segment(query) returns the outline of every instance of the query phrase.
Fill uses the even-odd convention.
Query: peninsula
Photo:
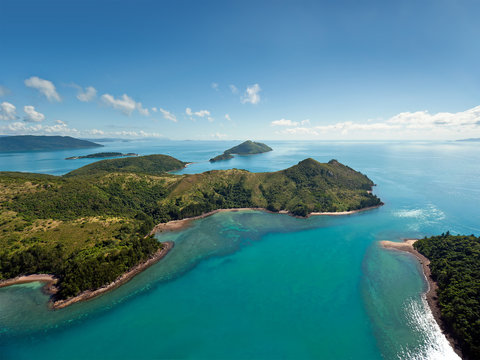
[[[108,158],[121,157],[125,157],[138,156],[138,154],[134,153],[130,153],[110,152],[99,152],[101,153],[96,153],[82,156],[78,156],[68,157],[64,159],[69,160],[82,159],[99,158]]]
[[[446,333],[447,337],[455,348],[461,350],[464,359],[480,359],[480,303],[479,299],[480,289],[480,237],[471,236],[452,235],[448,232],[437,236],[428,237],[418,240],[407,240],[402,243],[387,241],[380,242],[385,247],[410,252],[418,258],[423,267],[424,272],[430,286],[426,298],[434,316],[440,326]]]
[[[15,136],[0,137],[0,152],[9,152],[32,151],[48,151],[53,150],[76,149],[98,147],[103,147],[103,145],[86,140],[77,139],[69,136],[45,136],[23,135]]]
[[[226,160],[233,158],[233,154],[244,155],[258,154],[268,152],[273,150],[265,144],[251,141],[252,140],[248,140],[240,144],[227,150],[222,154],[210,159],[209,162],[215,162],[219,161]]]
[[[306,159],[285,170],[268,173],[254,173],[244,170],[220,170],[188,175],[174,175],[167,172],[184,167],[186,163],[166,155],[151,155],[138,157],[103,160],[88,165],[62,176],[12,172],[0,172],[0,280],[6,280],[34,274],[50,274],[56,279],[53,301],[58,306],[71,303],[72,298],[83,300],[100,288],[116,286],[126,280],[123,275],[165,254],[164,245],[154,238],[152,232],[156,224],[199,216],[221,209],[250,208],[289,213],[298,216],[307,216],[311,213],[324,213],[351,212],[381,205],[380,199],[371,193],[373,182],[366,176],[334,160],[327,163],[320,163],[312,159]]]

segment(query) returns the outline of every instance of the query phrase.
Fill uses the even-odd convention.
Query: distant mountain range
[[[467,142],[480,142],[480,138],[469,138],[467,139],[462,139],[456,141]]]
[[[0,137],[0,152],[38,151],[58,150],[67,149],[74,149],[98,147],[103,147],[103,145],[89,141],[73,138],[69,136],[45,136],[23,135],[18,136],[14,136]]]
[[[271,148],[265,144],[251,141],[252,140],[248,140],[240,144],[227,150],[222,154],[215,157],[209,160],[211,162],[215,162],[219,161],[226,160],[233,158],[233,154],[244,155],[257,154],[272,151],[272,148]]]

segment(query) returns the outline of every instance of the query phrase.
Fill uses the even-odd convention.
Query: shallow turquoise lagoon
[[[91,301],[53,312],[46,308],[47,297],[41,293],[39,284],[29,284],[0,289],[0,358],[5,359],[169,359],[173,358],[220,359],[311,359],[440,359],[457,358],[434,321],[422,297],[427,286],[417,261],[409,255],[378,248],[377,240],[396,240],[445,232],[479,234],[480,172],[480,144],[440,143],[310,143],[272,142],[273,153],[234,159],[232,163],[221,163],[218,167],[240,167],[255,171],[270,171],[287,167],[308,156],[324,162],[334,158],[366,174],[379,185],[374,190],[386,204],[383,208],[348,216],[312,217],[308,219],[297,219],[289,216],[252,211],[222,213],[194,222],[191,227],[180,232],[159,235],[159,239],[175,241],[175,247],[163,260],[115,291]],[[142,144],[145,152],[168,152],[181,159],[197,161],[182,172],[199,172],[213,167],[206,160],[221,146],[216,142],[209,149],[206,142],[199,145],[203,152],[196,154],[192,143],[188,159],[182,155],[182,142],[172,142],[164,146]],[[61,164],[65,152],[51,152],[49,156]],[[8,164],[0,159],[1,170],[8,170]],[[108,151],[123,144],[112,144]],[[28,153],[14,155],[28,158]]]

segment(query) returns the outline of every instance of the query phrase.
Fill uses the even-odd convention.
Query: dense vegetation
[[[22,274],[43,272],[59,275],[60,297],[68,297],[86,289],[93,289],[109,282],[156,251],[160,245],[152,238],[144,238],[157,223],[199,215],[216,209],[248,207],[267,208],[273,211],[287,210],[296,215],[304,216],[313,211],[339,211],[352,210],[379,204],[381,200],[368,192],[374,184],[366,176],[334,160],[325,165],[309,158],[286,170],[270,173],[253,173],[236,169],[189,175],[172,175],[164,172],[183,166],[183,162],[162,154],[142,157],[99,161],[60,177],[45,175],[6,172],[0,174],[0,278],[7,278]]]
[[[448,233],[422,239],[413,244],[415,248],[430,260],[430,267],[433,280],[438,283],[438,300],[442,318],[448,330],[458,341],[467,357],[474,359],[480,359],[480,238],[473,236],[453,236]]]
[[[162,174],[169,171],[181,169],[185,166],[186,163],[167,155],[149,155],[136,158],[125,158],[104,160],[93,163],[80,168],[69,173],[65,176],[70,176],[89,175],[103,173],[119,172],[128,173],[142,173],[154,175]]]
[[[226,160],[233,158],[232,154],[246,155],[253,154],[257,154],[272,151],[272,148],[271,148],[265,144],[248,140],[238,145],[227,150],[222,154],[210,159],[210,162],[215,162],[219,161]]]
[[[104,146],[90,141],[77,139],[67,136],[44,136],[22,135],[20,136],[14,136],[0,137],[0,152],[38,151],[85,148],[98,147]]]
[[[89,158],[100,158],[119,157],[138,156],[138,154],[134,153],[129,153],[111,152],[99,152],[101,153],[97,153],[81,156],[75,156],[66,158],[66,160],[80,159]]]

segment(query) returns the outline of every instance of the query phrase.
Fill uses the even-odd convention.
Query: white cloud
[[[26,115],[24,119],[27,122],[40,122],[44,120],[45,120],[45,115],[41,113],[36,111],[34,106],[24,106],[24,111]]]
[[[226,120],[231,121],[231,118],[229,114],[225,114],[225,118]]]
[[[45,96],[46,96],[49,101],[56,101],[60,102],[61,98],[57,92],[55,86],[51,81],[42,79],[38,77],[34,76],[25,80],[24,82],[26,86],[36,89]]]
[[[300,123],[287,119],[283,119],[283,118],[279,120],[275,120],[271,122],[271,126],[296,126]]]
[[[212,88],[217,91],[219,90],[219,84],[214,82],[211,84],[211,86]]]
[[[2,102],[0,105],[0,120],[15,120],[17,117],[16,112],[16,108],[13,104],[6,102]]]
[[[44,126],[40,128],[44,133],[51,134],[78,134],[79,132],[77,129],[73,128],[69,128],[67,124],[64,122],[60,120],[56,120],[55,123],[57,124],[49,126]]]
[[[401,126],[384,123],[365,123],[343,122],[333,124],[320,126],[316,126],[313,128],[322,132],[336,131],[340,131],[341,133],[345,134],[351,131],[365,131],[384,130],[388,130],[397,129]]]
[[[102,130],[96,129],[90,129],[92,130],[87,130],[87,133],[90,135],[103,135],[106,133]]]
[[[296,128],[288,128],[281,131],[280,133],[284,134],[295,135],[312,135],[316,136],[320,134],[314,129],[312,128],[298,127],[294,127]]]
[[[102,101],[107,105],[112,107],[115,109],[119,110],[126,115],[130,115],[136,110],[141,114],[145,116],[149,116],[149,110],[143,107],[141,103],[134,100],[126,94],[124,94],[118,98],[116,98],[109,94],[103,94],[101,97]]]
[[[201,110],[196,112],[193,114],[199,117],[203,117],[211,115],[209,114],[211,113],[207,110]]]
[[[259,84],[255,84],[251,86],[248,86],[241,100],[242,103],[246,103],[257,104],[259,103],[261,98],[260,97],[259,93],[261,90]]]
[[[175,122],[177,122],[177,119],[175,115],[168,111],[164,109],[160,108],[159,110],[162,114],[165,120],[166,119]]]
[[[155,107],[152,107],[151,110],[152,112],[156,112],[159,110]]]
[[[144,108],[143,108],[141,103],[137,103],[137,107],[136,105],[137,110],[141,115],[145,116],[149,116],[150,114],[148,109]]]
[[[187,107],[185,111],[186,114],[191,117],[191,120],[194,120],[194,117],[205,118],[207,118],[208,121],[212,122],[215,120],[209,115],[211,115],[210,111],[206,110],[201,110],[194,112],[191,108]]]
[[[211,134],[211,138],[212,137],[216,139],[223,139],[227,137],[227,134],[224,134],[217,132],[213,134]]]
[[[10,90],[7,88],[1,85],[0,86],[0,97],[7,95],[10,93]]]
[[[238,93],[238,89],[235,85],[231,84],[230,83],[229,87],[231,91],[233,94],[237,94]]]
[[[79,91],[76,97],[77,97],[77,99],[83,102],[88,102],[92,100],[96,97],[97,91],[94,87],[90,86],[86,87],[85,90],[78,86]]]
[[[299,123],[302,125],[310,125],[311,121],[310,123],[310,119],[307,119],[303,120]]]

